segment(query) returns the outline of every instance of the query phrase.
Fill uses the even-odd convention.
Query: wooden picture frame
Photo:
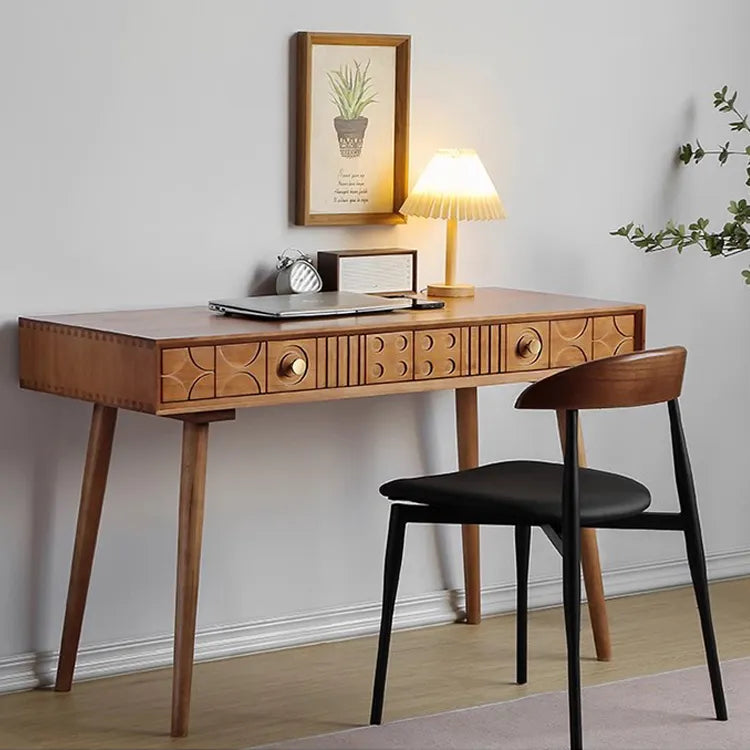
[[[351,225],[404,223],[405,217],[399,212],[408,192],[408,138],[409,132],[410,36],[300,32],[296,36],[297,55],[295,223],[299,225]]]

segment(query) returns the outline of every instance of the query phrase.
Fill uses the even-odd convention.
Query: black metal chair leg
[[[728,720],[728,715],[722,681],[721,669],[712,619],[704,552],[699,525],[698,528],[685,528],[685,540],[690,570],[700,621],[716,716],[717,720],[724,721]]]
[[[531,534],[531,526],[515,526],[515,533],[516,573],[517,584],[516,629],[516,681],[518,685],[527,683],[528,623],[528,580]]]
[[[385,559],[382,611],[370,719],[370,724],[381,724],[382,718],[384,697],[389,651],[393,618],[404,545],[406,522],[402,517],[399,505],[393,505],[391,509]]]
[[[682,518],[683,517],[686,548],[693,586],[699,614],[716,716],[717,720],[726,721],[728,716],[722,681],[720,664],[712,620],[704,550],[696,500],[694,482],[678,403],[677,399],[668,402],[675,475]]]
[[[582,734],[580,664],[580,536],[568,543],[566,538],[567,549],[563,559],[563,592],[568,664],[568,693],[570,744],[571,750],[579,750],[583,747]]]
[[[566,411],[566,435],[565,460],[563,480],[562,526],[563,570],[563,596],[567,649],[569,722],[570,750],[583,750],[582,728],[580,664],[580,599],[581,589],[580,556],[581,543],[580,538],[580,508],[577,440],[578,432],[578,411]]]

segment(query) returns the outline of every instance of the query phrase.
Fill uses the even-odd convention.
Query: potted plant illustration
[[[327,73],[331,98],[339,113],[334,119],[334,125],[338,138],[340,155],[345,158],[355,158],[361,155],[368,118],[362,114],[367,106],[376,102],[376,93],[373,89],[372,78],[369,73],[370,60],[363,66],[355,59],[352,65],[347,64]]]
[[[729,202],[728,211],[731,218],[717,231],[708,230],[709,220],[705,218],[698,218],[687,226],[669,221],[665,227],[655,232],[646,232],[643,227],[631,222],[610,233],[624,237],[637,247],[649,252],[673,248],[680,253],[687,247],[696,245],[713,257],[726,257],[750,250],[750,233],[746,227],[750,222],[750,203],[745,197]],[[738,155],[748,158],[745,187],[750,187],[750,144],[738,149],[727,142],[715,150],[705,150],[697,140],[695,145],[688,143],[680,147],[677,155],[682,164],[698,163],[707,155],[717,155],[719,164],[724,165],[731,156]],[[714,107],[720,111],[733,115],[736,119],[729,123],[730,130],[737,133],[750,133],[747,114],[742,115],[735,106],[737,92],[729,95],[727,85],[714,93]],[[741,271],[746,283],[750,286],[750,269]]]

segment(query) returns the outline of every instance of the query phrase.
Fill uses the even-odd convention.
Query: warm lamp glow
[[[489,176],[475,151],[470,149],[444,149],[438,151],[429,163],[400,209],[402,214],[427,218],[447,219],[446,238],[445,283],[428,285],[428,295],[454,297],[474,296],[474,286],[455,283],[458,220],[489,220],[505,218],[505,212],[501,201]]]
[[[401,213],[420,217],[465,220],[488,220],[505,218],[504,208],[489,176],[475,151],[470,149],[442,149],[435,154],[423,172],[401,208]]]

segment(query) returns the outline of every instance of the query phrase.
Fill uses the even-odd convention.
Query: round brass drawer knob
[[[519,340],[517,344],[517,352],[520,357],[525,358],[534,358],[538,357],[542,349],[542,342],[535,336],[528,334],[524,334]]]
[[[300,378],[305,375],[307,368],[307,362],[301,357],[295,354],[286,354],[281,360],[279,366],[279,372],[282,377],[292,378],[296,377]]]

